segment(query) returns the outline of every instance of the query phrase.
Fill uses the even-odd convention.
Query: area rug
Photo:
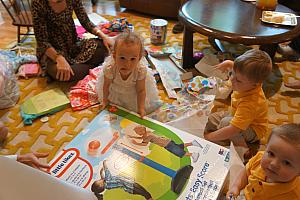
[[[54,114],[49,116],[48,122],[42,122],[38,119],[34,121],[32,125],[28,126],[24,126],[20,113],[20,106],[26,99],[43,91],[56,87],[60,87],[63,91],[67,92],[68,88],[68,84],[53,83],[47,84],[46,78],[32,78],[25,80],[19,80],[18,82],[20,89],[20,99],[15,107],[3,110],[0,110],[0,118],[9,129],[9,137],[0,150],[0,154],[6,155],[9,154],[22,154],[33,151],[44,152],[49,152],[49,156],[46,161],[48,162],[74,138],[99,112],[99,107],[95,106],[81,111],[73,111],[70,107]],[[270,116],[269,120],[271,128],[277,125],[293,122],[300,123],[300,95],[299,91],[289,89],[283,86],[282,82],[289,82],[296,79],[300,80],[300,73],[299,69],[300,63],[292,62],[285,62],[274,64],[273,74],[264,85],[264,89],[268,97]],[[117,17],[127,17],[128,21],[134,25],[134,29],[144,37],[146,46],[150,45],[150,18],[127,14],[123,14]],[[169,22],[167,36],[167,46],[182,46],[183,34],[172,34],[172,27],[175,22]],[[205,48],[210,48],[207,38],[199,34],[194,34],[194,50],[201,50]],[[228,107],[228,101],[222,102],[216,100],[214,110],[225,109]],[[168,99],[163,87],[160,85],[159,87],[161,98],[166,102],[172,103],[172,100]],[[110,20],[115,17],[109,16],[103,16]]]

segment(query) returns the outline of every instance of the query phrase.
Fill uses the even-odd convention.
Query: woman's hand
[[[109,51],[111,50],[114,45],[115,41],[115,37],[111,37],[106,36],[102,37],[104,45],[106,46]]]
[[[96,28],[93,30],[95,31],[95,35],[96,35],[100,38],[102,38],[104,44],[110,53],[110,50],[113,46],[115,42],[115,37],[117,36],[112,37],[109,37],[106,35],[100,30]]]
[[[68,62],[66,60],[62,55],[58,55],[56,59],[57,64],[57,68],[56,79],[60,80],[61,81],[69,81],[72,75],[73,77],[74,73]]]
[[[40,158],[44,158],[48,156],[50,154],[46,153],[29,153],[22,155],[18,155],[17,157],[17,161],[32,167],[38,169],[42,171],[46,171],[44,170],[50,168],[50,166],[46,164],[40,163],[42,162],[38,159]]]

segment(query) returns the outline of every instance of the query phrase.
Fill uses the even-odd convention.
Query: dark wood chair
[[[31,5],[31,0],[1,0],[1,2],[6,10],[10,16],[12,20],[12,24],[17,27],[17,33],[18,43],[20,43],[21,39],[21,35],[32,35],[35,33],[31,32],[30,33],[30,28],[34,26],[33,25],[31,13],[30,9]],[[21,31],[22,26],[23,27],[27,28],[27,30],[24,34],[22,29]]]

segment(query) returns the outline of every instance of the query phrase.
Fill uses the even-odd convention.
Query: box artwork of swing
[[[134,200],[145,199],[159,199],[163,200],[180,199],[190,200],[197,199],[217,199],[222,188],[229,168],[229,150],[225,148],[209,142],[190,134],[152,120],[141,119],[137,116],[115,107],[111,107],[103,111],[54,158],[51,163],[50,174],[72,184],[85,188],[94,192],[95,196],[99,199],[106,199],[110,200],[123,199],[130,199]]]

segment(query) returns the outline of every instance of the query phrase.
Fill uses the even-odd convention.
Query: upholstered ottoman
[[[180,4],[180,0],[119,0],[120,6],[132,10],[143,13],[162,17],[169,18],[177,18],[179,9],[181,5]]]

